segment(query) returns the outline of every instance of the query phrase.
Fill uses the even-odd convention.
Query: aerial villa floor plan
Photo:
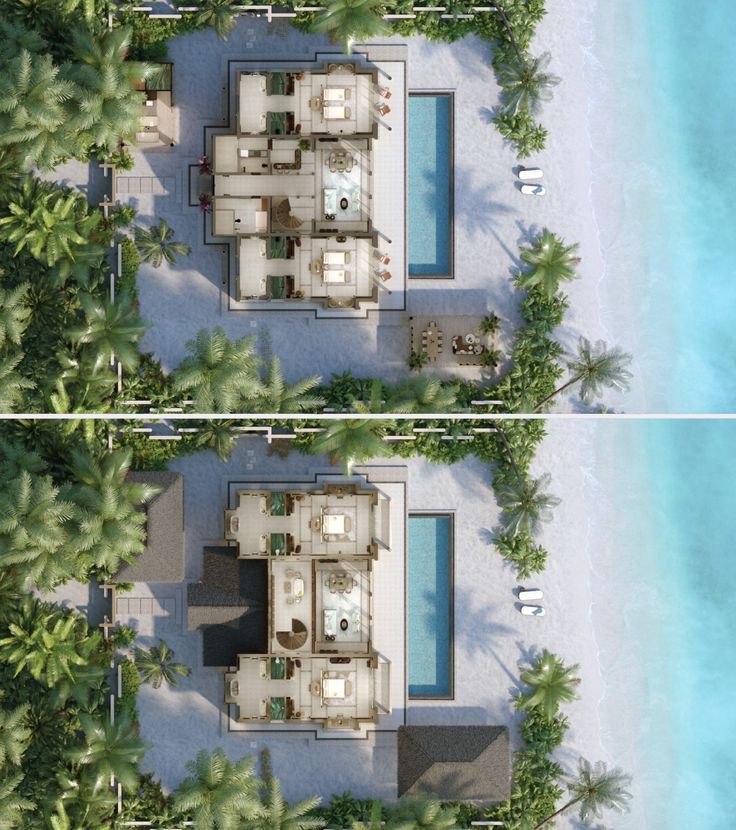
[[[391,513],[402,506],[403,499],[393,500],[385,489],[354,481],[330,480],[307,487],[295,484],[287,489],[235,489],[236,507],[224,510],[224,545],[204,547],[203,578],[187,586],[187,629],[201,629],[203,665],[224,669],[224,698],[235,728],[282,724],[354,731],[392,715],[391,663],[404,664],[398,641],[387,640],[384,633],[392,620],[395,634],[403,629],[403,622],[382,601],[375,602],[376,571],[383,582],[393,570],[403,574],[403,521],[393,535]],[[374,624],[377,610],[384,618],[378,627]]]
[[[332,61],[311,69],[236,71],[237,135],[212,135],[212,234],[217,237],[235,236],[236,273],[232,285],[231,307],[258,309],[277,301],[277,308],[308,307],[337,311],[377,308],[390,299],[393,288],[403,288],[405,265],[405,89],[387,73],[361,63]]]

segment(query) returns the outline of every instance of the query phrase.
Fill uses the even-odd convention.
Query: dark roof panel
[[[398,795],[411,797],[436,796],[444,800],[469,800],[487,802],[503,801],[509,797],[511,785],[511,765],[508,728],[500,726],[401,726],[398,731]]]
[[[238,559],[236,548],[227,546],[219,547],[210,546],[204,549],[204,564],[202,581],[187,585],[187,623],[189,629],[203,628],[203,662],[205,666],[228,667],[236,665],[238,653],[268,653],[268,567],[266,561]]]
[[[146,548],[131,564],[124,564],[118,571],[115,578],[123,582],[182,582],[185,576],[183,485],[183,477],[180,473],[162,472],[130,472],[127,479],[133,482],[144,483],[160,487],[160,492],[145,506],[146,518]]]

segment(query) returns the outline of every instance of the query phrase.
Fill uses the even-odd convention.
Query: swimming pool
[[[408,272],[410,277],[452,276],[453,201],[452,124],[452,94],[410,93],[408,101]]]
[[[408,521],[408,611],[408,686],[410,698],[451,698],[453,693],[453,517],[449,514],[410,514]]]

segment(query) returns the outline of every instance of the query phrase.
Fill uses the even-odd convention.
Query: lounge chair
[[[525,181],[540,179],[544,176],[543,171],[539,168],[531,168],[521,167],[519,170],[518,176],[520,180]]]
[[[540,184],[523,184],[520,189],[522,194],[527,195],[531,195],[540,196],[544,195],[546,191],[544,187]]]
[[[545,616],[545,610],[542,606],[536,605],[522,605],[520,609],[521,614],[527,616],[539,616],[537,617]]]
[[[518,599],[523,602],[535,601],[543,599],[543,591],[536,589],[526,589],[521,587],[518,593]]]

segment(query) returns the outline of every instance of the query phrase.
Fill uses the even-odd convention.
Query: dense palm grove
[[[189,354],[170,377],[138,347],[146,328],[137,302],[136,271],[142,261],[157,267],[189,252],[163,220],[152,229],[130,228],[136,213],[122,206],[105,218],[81,194],[40,178],[68,159],[126,161],[119,142],[135,131],[141,95],[135,88],[155,71],[148,62],[164,57],[168,38],[209,25],[224,39],[238,19],[232,0],[201,0],[177,21],[152,20],[113,0],[5,0],[0,11],[0,412],[119,412],[130,399],[149,399],[153,408],[184,405],[201,412],[316,413],[326,406],[353,416],[293,440],[294,451],[327,455],[350,471],[352,465],[393,452],[450,464],[472,453],[487,463],[503,518],[494,543],[522,577],[544,569],[547,554],[534,537],[558,500],[548,492],[548,478],[529,476],[529,466],[545,429],[540,422],[497,423],[493,432],[472,432],[489,422],[451,423],[448,434],[473,438],[448,442],[431,433],[388,446],[384,437],[435,424],[422,414],[469,410],[471,399],[497,399],[511,412],[544,411],[561,392],[577,385],[583,402],[595,403],[605,387],[626,387],[628,356],[582,338],[577,355],[566,357],[552,336],[569,304],[559,287],[577,276],[577,249],[546,229],[521,252],[522,268],[516,278],[523,324],[516,334],[512,368],[502,379],[484,384],[444,383],[419,375],[392,386],[346,374],[287,383],[278,358],[259,359],[252,337],[231,342],[220,329],[198,332],[188,345]],[[150,819],[156,827],[191,818],[197,830],[307,830],[332,827],[450,830],[478,817],[471,806],[410,802],[391,808],[343,794],[321,808],[316,799],[288,805],[266,759],[230,761],[220,752],[198,754],[189,765],[190,775],[170,797],[138,769],[146,748],[138,734],[134,694],[141,683],[172,684],[189,673],[163,641],[147,650],[135,648],[122,664],[127,691],[113,724],[107,704],[110,663],[135,633],[118,630],[107,640],[79,614],[39,598],[70,580],[103,582],[144,549],[143,505],[155,492],[128,480],[128,469],[160,469],[176,456],[210,447],[224,460],[234,448],[243,419],[201,421],[178,443],[155,444],[123,425],[116,429],[100,423],[18,421],[4,424],[0,436],[0,829],[85,830]],[[570,797],[561,807],[563,771],[550,756],[562,742],[568,723],[558,707],[574,698],[575,670],[545,652],[520,679],[527,690],[515,702],[524,714],[512,799],[493,813],[511,828],[544,827],[559,811],[575,807],[584,819],[625,803],[625,777],[582,761],[578,776],[568,781]],[[543,0],[507,0],[476,20],[443,20],[435,12],[391,24],[397,32],[453,41],[472,30],[494,44],[493,63],[504,92],[496,124],[524,156],[542,145],[546,134],[535,118],[557,79],[546,71],[547,57],[527,53],[535,26],[544,13]],[[326,32],[349,52],[353,41],[389,30],[382,13],[409,11],[411,1],[328,0],[326,14],[300,14],[295,25]],[[108,254],[114,238],[122,239],[123,268],[113,302],[107,291]],[[117,814],[112,777],[125,790],[123,813]],[[470,4],[451,3],[452,12],[470,12]],[[107,31],[106,13],[114,12],[114,28]]]

